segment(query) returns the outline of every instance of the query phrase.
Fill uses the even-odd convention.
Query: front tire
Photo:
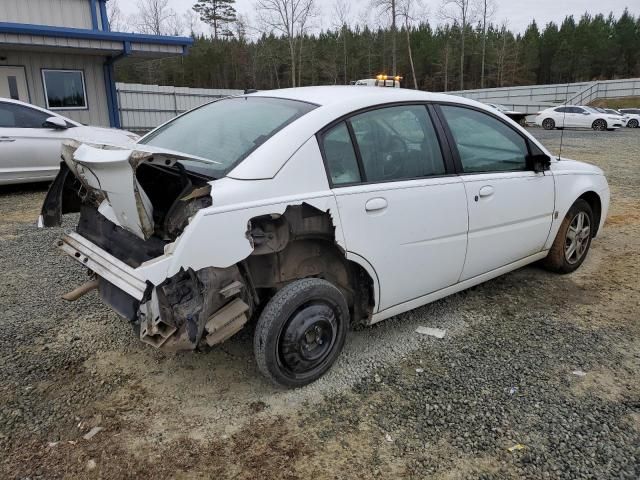
[[[554,120],[550,118],[547,118],[542,121],[542,125],[543,129],[548,130],[552,130],[555,128],[555,124],[556,125]]]
[[[254,353],[258,368],[262,374],[277,385],[293,388],[304,386],[318,379],[330,369],[343,348],[350,319],[348,305],[341,291],[328,281],[316,278],[307,278],[290,283],[278,291],[263,310],[257,323],[254,339]]]
[[[583,199],[578,199],[569,210],[562,223],[548,255],[542,262],[545,268],[554,272],[563,274],[570,273],[578,269],[584,261],[590,248],[592,236],[595,228],[593,211],[590,205]]]
[[[608,126],[606,121],[601,119],[599,119],[594,121],[592,125],[592,129],[598,131],[603,131],[607,130]]]
[[[636,119],[631,119],[633,120],[629,120],[628,124],[627,122],[627,127],[632,128],[638,128],[639,124],[639,121]]]

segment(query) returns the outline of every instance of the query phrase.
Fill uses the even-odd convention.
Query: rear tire
[[[638,128],[639,124],[639,121],[636,119],[631,119],[633,120],[629,120],[628,124],[627,122],[627,127],[632,128]]]
[[[598,131],[603,131],[607,130],[608,126],[606,121],[601,119],[598,119],[594,121],[592,125],[592,129]]]
[[[294,388],[306,385],[318,379],[330,369],[343,348],[350,319],[348,305],[341,291],[328,281],[316,278],[307,278],[290,283],[278,291],[265,307],[258,320],[254,338],[254,353],[258,367],[261,373],[276,385]]]
[[[548,130],[554,130],[556,125],[554,120],[550,118],[547,118],[542,121],[542,125],[543,129]]]
[[[594,215],[591,206],[584,199],[578,199],[567,212],[547,257],[542,261],[542,265],[548,270],[562,274],[571,273],[580,267],[588,254],[594,229],[598,227],[593,224]]]

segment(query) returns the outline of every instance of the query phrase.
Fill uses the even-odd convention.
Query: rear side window
[[[342,122],[325,134],[323,138],[323,147],[328,169],[331,179],[333,185],[341,185],[361,182],[361,179],[357,159],[346,124]]]
[[[437,137],[426,107],[422,105],[409,105],[377,109],[350,118],[361,157],[367,182],[377,182],[392,181],[445,174],[444,162]]]
[[[446,105],[441,107],[454,139],[460,158],[464,172],[468,173],[514,171],[525,170],[528,151],[526,140],[507,125],[488,114],[467,108]]]

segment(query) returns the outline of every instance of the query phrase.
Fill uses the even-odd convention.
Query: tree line
[[[315,9],[315,0],[256,0],[257,25],[252,27],[246,19],[236,14],[232,0],[202,0],[195,3],[195,11],[202,21],[212,26],[212,34],[195,33],[191,19],[191,35],[195,42],[187,56],[117,66],[117,81],[208,88],[269,89],[300,85],[348,84],[358,79],[372,78],[381,73],[402,75],[404,87],[435,91],[584,81],[640,76],[640,18],[625,10],[621,17],[585,14],[578,19],[568,15],[559,25],[552,22],[540,27],[534,20],[522,33],[513,33],[506,24],[498,25],[491,21],[496,6],[483,0],[470,4],[469,0],[444,0],[439,14],[442,21],[435,27],[420,17],[411,0],[372,0],[371,7],[381,13],[382,22],[376,26],[349,23],[349,3],[345,0],[337,0],[334,6],[334,27],[315,32],[311,27]],[[186,25],[174,26],[175,32],[161,31],[161,20],[154,22],[147,23],[157,26],[157,33],[183,33]],[[167,0],[140,0],[142,5],[161,3]],[[299,10],[289,10],[289,5],[296,6]]]

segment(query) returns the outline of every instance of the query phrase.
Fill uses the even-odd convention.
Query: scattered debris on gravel
[[[0,288],[0,431],[0,477],[42,479],[69,478],[307,478],[432,478],[451,479],[640,478],[640,195],[640,131],[627,129],[614,132],[564,132],[562,155],[597,164],[606,171],[612,188],[612,205],[607,224],[580,270],[564,277],[531,266],[369,328],[350,332],[343,354],[330,373],[312,386],[294,391],[277,390],[259,376],[251,354],[251,329],[208,352],[169,355],[139,343],[126,323],[101,304],[95,292],[69,304],[59,297],[87,279],[81,267],[57,252],[53,241],[76,220],[69,217],[62,229],[38,230],[34,225],[45,190],[42,186],[0,188],[0,263],[3,269]],[[561,132],[532,131],[554,152],[558,151]],[[418,327],[447,331],[441,338],[415,332]]]

